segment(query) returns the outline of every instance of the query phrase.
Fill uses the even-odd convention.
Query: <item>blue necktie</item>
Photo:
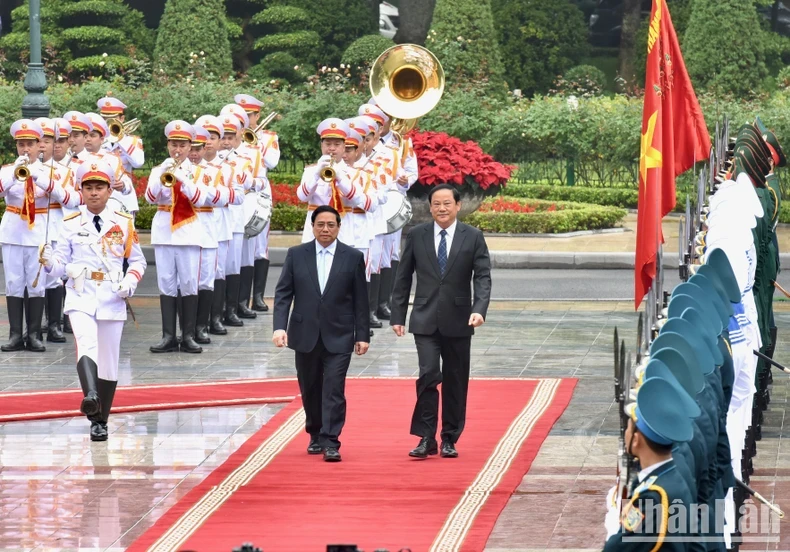
[[[100,216],[101,215],[95,215],[93,219],[94,225],[98,232],[101,233],[101,224],[102,220]]]
[[[438,249],[438,262],[440,270],[440,274],[443,276],[446,268],[447,260],[447,247],[446,238],[447,232],[443,228],[440,232],[440,241]]]

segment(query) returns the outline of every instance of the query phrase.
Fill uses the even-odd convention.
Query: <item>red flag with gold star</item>
[[[711,145],[703,115],[687,72],[665,0],[653,0],[647,43],[647,65],[639,166],[639,189],[635,268],[635,306],[638,308],[656,276],[656,261],[659,244],[664,242],[661,224],[663,217],[675,207],[675,177],[693,166],[696,161],[707,159]]]

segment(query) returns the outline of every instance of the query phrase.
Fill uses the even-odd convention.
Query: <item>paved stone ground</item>
[[[106,444],[90,443],[84,418],[0,424],[0,550],[122,550],[277,412],[278,405],[114,415],[108,425],[112,436]],[[594,550],[603,546],[604,495],[614,482],[617,419],[612,400],[612,332],[616,325],[634,342],[636,319],[631,303],[532,303],[502,302],[493,305],[487,323],[473,340],[472,372],[474,376],[519,377],[579,377],[572,402],[550,434],[533,465],[501,515],[486,548],[490,552],[522,552],[536,550]],[[157,302],[139,297],[134,301],[141,327],[138,331],[128,322],[121,354],[121,384],[293,376],[293,354],[270,345],[271,321],[268,314],[206,348],[202,355],[152,355],[146,350],[159,336]],[[21,353],[0,355],[0,391],[77,387],[73,343],[55,347],[50,344],[45,354]],[[790,511],[790,453],[781,447],[787,389],[786,379],[777,374],[752,486]],[[409,376],[416,374],[416,354],[412,340],[378,330],[369,354],[353,358],[349,375]],[[790,549],[790,538],[782,535],[781,541],[750,546],[762,550]],[[778,327],[788,327],[790,308],[779,306]],[[790,358],[790,345],[779,343],[777,359]]]

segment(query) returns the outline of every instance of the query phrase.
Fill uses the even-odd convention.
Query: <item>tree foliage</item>
[[[372,34],[361,37],[352,43],[345,51],[342,58],[342,63],[357,67],[364,68],[372,64],[380,54],[395,44],[392,40],[377,34]]]
[[[707,89],[720,93],[741,95],[756,92],[768,74],[766,63],[767,37],[761,26],[753,0],[692,0],[688,25],[682,43],[686,65],[696,89]]]
[[[497,94],[504,93],[504,77],[505,69],[496,38],[490,0],[437,0],[431,29],[428,34],[425,45],[437,56],[442,65],[449,84],[482,81],[487,82],[491,91]]]
[[[106,54],[119,61],[119,65],[133,65],[133,58],[145,59],[151,56],[153,49],[153,33],[145,27],[142,13],[129,8],[122,0],[41,0],[42,58],[50,71],[74,78],[100,74],[102,54]],[[27,1],[22,5],[14,9],[11,14],[13,31],[0,39],[0,47],[8,60],[5,68],[6,76],[15,71],[22,72],[28,60],[29,50],[29,5]]]
[[[208,74],[223,76],[230,74],[232,67],[232,61],[225,16],[223,0],[167,0],[157,36],[154,71],[163,71],[170,75],[185,75],[190,69],[190,64],[195,64],[189,52],[205,51],[205,68]]]
[[[587,40],[587,32],[582,13],[577,6],[565,0],[492,0],[495,25],[502,55],[508,61],[505,65],[505,77],[510,87],[521,89],[527,96],[547,91],[556,77],[580,62],[585,52]]]

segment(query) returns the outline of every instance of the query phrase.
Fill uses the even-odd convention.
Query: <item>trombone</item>
[[[113,144],[119,141],[127,135],[135,132],[141,126],[141,121],[137,118],[135,118],[123,123],[118,118],[111,118],[107,122],[110,134],[106,141]]]
[[[160,177],[160,181],[163,186],[170,188],[174,186],[177,182],[177,178],[174,173],[183,162],[187,160],[187,155],[181,159],[174,165],[170,167],[167,171],[162,173]]]
[[[244,129],[242,134],[242,138],[244,142],[251,146],[255,146],[258,144],[258,140],[257,133],[262,130],[275,119],[279,115],[273,111],[256,127],[254,129],[248,128]]]

